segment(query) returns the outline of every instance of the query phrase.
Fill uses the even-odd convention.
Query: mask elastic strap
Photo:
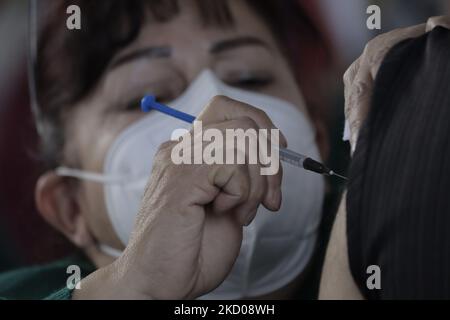
[[[100,251],[101,251],[106,254],[112,257],[117,258],[121,256],[122,255],[122,251],[119,250],[111,247],[107,245],[101,244],[99,246]]]
[[[108,183],[120,183],[124,181],[124,177],[114,176],[106,176],[102,174],[86,171],[64,167],[58,167],[55,171],[58,176],[62,177],[66,177],[75,178],[88,181],[105,184]]]

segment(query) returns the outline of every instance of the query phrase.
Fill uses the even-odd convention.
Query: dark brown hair
[[[39,27],[39,37],[36,63],[34,67],[35,75],[36,100],[39,110],[36,115],[41,129],[42,151],[43,159],[49,168],[57,167],[62,161],[61,153],[64,145],[63,116],[73,105],[85,97],[96,85],[114,55],[133,41],[138,35],[146,19],[162,22],[168,21],[177,15],[180,10],[177,0],[69,0],[45,1],[43,25]],[[318,59],[322,59],[321,64],[328,58],[325,42],[319,31],[298,5],[298,1],[282,0],[242,0],[249,4],[267,23],[279,41],[280,45],[294,68],[303,71],[297,73],[299,83],[306,98],[311,116],[319,130],[320,139],[324,140],[322,111],[313,101],[317,95],[312,86],[316,72],[311,67]],[[233,25],[233,18],[226,0],[196,0],[195,4],[205,26],[214,25],[226,28]],[[70,31],[66,28],[67,7],[74,4],[82,9],[82,30]]]

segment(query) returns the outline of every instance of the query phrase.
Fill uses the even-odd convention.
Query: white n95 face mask
[[[285,286],[295,279],[307,265],[314,250],[324,195],[324,181],[321,176],[287,164],[283,164],[282,201],[280,212],[274,215],[261,205],[253,222],[244,229],[243,241],[239,255],[231,272],[221,285],[200,299],[237,299],[265,295]],[[152,161],[160,145],[171,138],[173,132],[177,129],[190,129],[190,125],[153,110],[144,118],[134,123],[122,132],[111,146],[104,163],[104,174],[101,175],[63,168],[58,171],[61,175],[76,177],[104,183],[104,192],[108,214],[116,233],[125,246],[128,242],[152,168]],[[223,95],[259,108],[266,112],[275,124],[287,138],[290,149],[320,160],[320,156],[315,140],[315,130],[301,111],[290,103],[274,97],[230,87],[219,80],[211,70],[204,70],[180,97],[167,105],[184,112],[197,116],[214,96]],[[103,246],[105,252],[114,255],[115,251]]]

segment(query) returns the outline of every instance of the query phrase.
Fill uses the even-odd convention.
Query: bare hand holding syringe
[[[347,180],[347,178],[334,172],[321,163],[309,157],[285,148],[276,148],[279,152],[280,159],[285,162],[300,168],[320,174],[330,176],[335,176],[345,180]],[[141,108],[144,112],[148,112],[152,110],[158,111],[167,115],[181,120],[185,122],[192,123],[197,119],[193,116],[157,102],[154,96],[144,96],[141,102]]]

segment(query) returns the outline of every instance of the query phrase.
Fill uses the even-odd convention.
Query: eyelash
[[[250,76],[248,77],[244,77],[240,79],[226,81],[228,85],[236,87],[243,89],[252,90],[260,90],[268,86],[274,82],[274,79],[270,76]],[[124,109],[124,111],[134,111],[141,110],[141,101],[142,97],[134,99],[129,102]],[[171,100],[167,98],[162,96],[157,96],[156,99],[160,102],[166,102]]]
[[[239,88],[250,89],[256,90],[261,89],[273,83],[273,78],[269,77],[258,77],[254,76],[256,77],[250,77],[234,80],[236,81],[231,81],[228,83],[229,85],[239,87]]]

